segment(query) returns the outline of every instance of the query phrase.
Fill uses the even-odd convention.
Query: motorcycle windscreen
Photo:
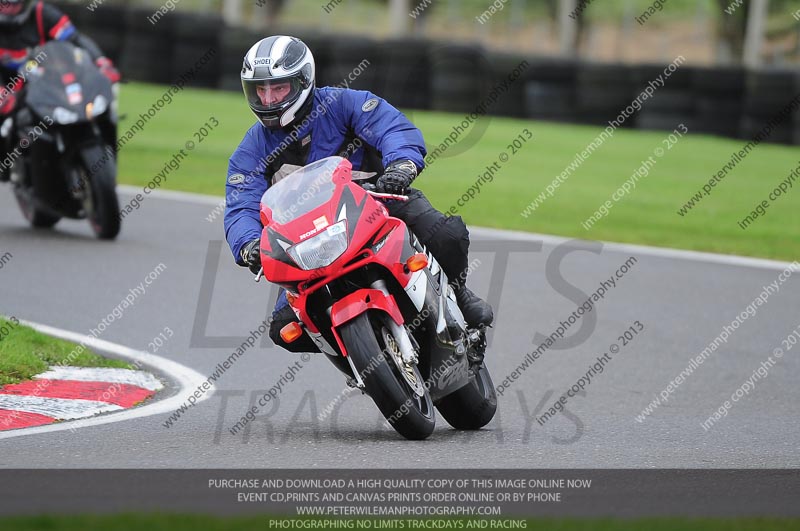
[[[291,173],[270,187],[262,197],[261,203],[269,208],[272,212],[272,220],[279,224],[287,224],[331,200],[336,187],[332,178],[335,171],[344,159],[340,157],[328,157],[312,163]]]
[[[109,106],[112,100],[111,83],[98,69],[87,52],[67,42],[57,41],[50,41],[43,46],[38,48],[32,53],[32,57],[39,57],[38,66],[34,67],[33,61],[22,67],[27,77],[26,104],[39,116],[51,116],[59,122],[59,115],[68,115],[75,112],[76,121],[82,121],[102,113],[101,108]],[[57,111],[58,107],[64,111]]]

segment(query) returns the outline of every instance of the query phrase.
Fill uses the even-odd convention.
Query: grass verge
[[[45,371],[51,366],[60,364],[64,365],[86,367],[105,367],[132,368],[129,364],[123,361],[104,358],[85,350],[78,352],[76,344],[39,333],[31,328],[0,317],[0,330],[5,330],[0,341],[0,386],[11,384],[30,379],[35,375]]]
[[[522,215],[523,210],[549,185],[602,130],[598,127],[560,124],[492,117],[481,139],[466,151],[456,145],[427,168],[415,185],[424,191],[436,207],[445,212],[454,205],[468,224],[593,239],[791,260],[800,257],[800,184],[787,191],[744,231],[737,224],[799,164],[797,147],[760,144],[684,217],[676,212],[747,142],[690,133],[667,147],[665,131],[619,130],[574,171],[528,218]],[[229,157],[254,119],[239,93],[187,89],[177,94],[120,153],[119,182],[144,186],[190,141],[197,143],[178,168],[168,173],[164,188],[222,196]],[[443,141],[465,116],[458,114],[413,111],[406,114],[423,132],[430,151]],[[164,91],[164,87],[134,83],[123,86],[120,106],[128,118],[119,125],[124,133],[139,114],[147,111]],[[666,151],[629,194],[614,204],[608,215],[586,230],[582,225],[659,147]],[[483,184],[478,194],[461,208],[457,202],[488,165],[496,162],[503,151],[510,157],[491,181]],[[534,136],[513,155],[509,146],[527,127]],[[202,141],[193,134],[213,116],[220,122]]]

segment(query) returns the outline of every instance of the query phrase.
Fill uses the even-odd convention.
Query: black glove
[[[261,268],[260,238],[256,238],[248,243],[241,249],[240,254],[241,259],[249,268],[252,273],[257,274]]]
[[[400,195],[405,195],[407,189],[416,177],[418,172],[415,164],[409,160],[400,160],[392,163],[387,166],[384,172],[377,181],[377,191],[379,192]]]

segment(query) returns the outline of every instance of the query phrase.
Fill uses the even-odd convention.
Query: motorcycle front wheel
[[[62,217],[56,216],[44,211],[37,207],[29,189],[14,185],[13,191],[19,207],[22,214],[32,227],[39,228],[52,228]]]
[[[118,198],[116,192],[116,164],[113,156],[109,156],[104,153],[103,145],[94,144],[80,149],[82,179],[87,186],[85,208],[89,222],[96,236],[101,239],[114,239],[120,231],[120,215]]]
[[[364,382],[366,392],[371,397],[391,426],[404,437],[411,440],[421,440],[426,438],[433,432],[435,425],[435,411],[429,394],[424,387],[422,378],[416,366],[407,367],[405,375],[401,373],[395,361],[391,359],[393,346],[391,337],[381,325],[381,315],[377,312],[367,312],[342,325],[340,329],[341,338],[353,363]]]

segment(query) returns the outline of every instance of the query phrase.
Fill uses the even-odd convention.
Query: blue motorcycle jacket
[[[293,127],[277,130],[266,129],[259,121],[249,129],[229,160],[226,188],[226,205],[224,217],[224,227],[227,241],[237,263],[244,266],[240,253],[243,246],[260,236],[263,228],[260,219],[260,199],[270,184],[272,176],[283,164],[305,165],[329,156],[339,155],[349,159],[355,170],[382,172],[383,168],[398,160],[412,160],[422,172],[426,151],[422,133],[397,109],[381,98],[367,91],[328,87],[320,87],[315,90],[311,109],[301,122]]]

